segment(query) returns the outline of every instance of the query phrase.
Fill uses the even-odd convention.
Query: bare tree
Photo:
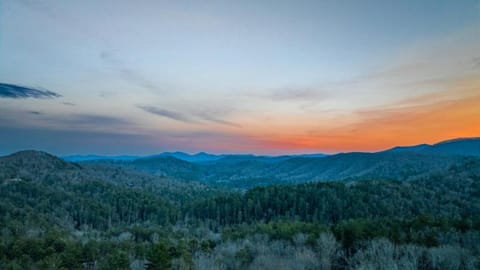
[[[323,270],[329,270],[333,267],[337,260],[338,256],[343,256],[340,243],[338,243],[332,233],[322,233],[319,237],[316,242],[316,249],[319,255],[319,265],[318,269]]]

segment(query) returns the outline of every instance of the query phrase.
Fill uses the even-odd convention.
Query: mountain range
[[[272,156],[267,156],[248,154],[213,154],[202,152],[191,154],[178,151],[176,152],[165,152],[158,154],[145,156],[127,155],[110,156],[100,155],[69,155],[60,157],[66,161],[77,162],[103,160],[126,161],[131,161],[139,159],[149,159],[161,157],[171,157],[190,162],[198,163],[213,162],[222,159],[240,160],[241,159],[248,160],[254,159],[279,161],[294,158],[316,158],[330,156],[323,153],[305,154]],[[455,155],[463,155],[480,156],[480,138],[461,138],[444,141],[432,145],[428,144],[422,144],[410,146],[398,146],[379,152],[412,152],[435,153],[439,153]]]
[[[461,138],[444,141],[432,145],[426,144],[422,144],[413,146],[395,147],[386,151],[389,152],[414,152],[433,153],[442,154],[472,156],[480,156],[480,138]]]
[[[199,163],[211,162],[226,158],[233,159],[270,159],[275,160],[282,159],[286,159],[294,157],[323,157],[327,156],[329,155],[320,153],[310,154],[289,155],[275,156],[261,156],[250,154],[219,154],[219,155],[202,152],[192,154],[176,151],[178,152],[164,152],[159,154],[144,156],[123,155],[115,156],[93,155],[74,155],[62,156],[61,158],[67,161],[76,162],[102,160],[125,161],[131,161],[139,159],[149,159],[161,157],[174,157],[174,158],[190,162]]]
[[[390,241],[413,245],[412,250],[426,247],[435,250],[448,244],[451,250],[478,250],[480,223],[480,157],[454,154],[416,151],[389,151],[377,153],[345,153],[322,157],[287,157],[227,156],[210,162],[189,162],[169,155],[129,160],[95,160],[80,162],[69,162],[44,152],[30,150],[17,152],[0,158],[0,221],[3,237],[0,246],[0,269],[96,269],[95,265],[102,265],[101,269],[127,269],[131,259],[141,266],[131,269],[143,269],[157,254],[145,258],[145,250],[150,254],[157,242],[175,245],[161,253],[171,250],[172,256],[185,256],[185,260],[212,253],[232,254],[232,261],[241,257],[259,239],[283,240],[283,242],[269,242],[273,251],[291,242],[303,249],[312,245],[307,239],[321,239],[320,233],[331,233],[330,241],[337,249],[342,248],[339,258],[343,260],[350,247],[360,247],[372,239],[386,238]],[[248,245],[226,252],[232,247],[237,239],[248,239]],[[125,267],[117,267],[118,254],[122,254]],[[297,255],[289,249],[277,256]],[[464,147],[464,140],[449,143],[449,149],[458,143]],[[466,254],[465,261],[471,261],[479,256]],[[291,267],[287,269],[320,269],[313,266],[309,268]],[[419,250],[416,259],[427,252]],[[441,252],[439,256],[455,257]],[[178,269],[202,269],[190,267]],[[221,247],[227,243],[228,250]],[[266,269],[262,266],[251,269]],[[424,269],[444,269],[431,267]]]
[[[450,140],[431,145],[423,144],[414,146],[398,147],[383,151],[372,153],[365,153],[357,152],[328,155],[318,154],[314,155],[270,156],[242,155],[215,155],[202,152],[194,155],[178,152],[169,152],[151,156],[134,158],[130,156],[106,157],[84,156],[83,158],[63,157],[64,160],[82,161],[78,164],[111,166],[133,171],[138,171],[148,174],[190,182],[194,181],[206,184],[212,184],[244,189],[260,185],[268,185],[278,183],[298,183],[316,181],[381,179],[407,181],[434,174],[441,174],[455,166],[480,159],[480,138],[467,138]]]

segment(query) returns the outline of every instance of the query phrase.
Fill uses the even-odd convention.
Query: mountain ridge
[[[473,156],[480,156],[480,137],[472,137],[470,138],[457,138],[443,141],[433,144],[422,144],[410,146],[397,146],[386,150],[381,152],[424,152],[442,154],[456,155]]]
[[[353,180],[377,179],[406,181],[419,178],[427,174],[435,173],[440,174],[460,164],[474,160],[480,160],[480,139],[476,138],[450,140],[432,145],[423,144],[414,146],[397,147],[384,151],[371,153],[359,152],[343,153],[319,157],[298,155],[288,156],[225,155],[221,157],[204,153],[196,154],[202,158],[192,161],[188,161],[175,157],[185,154],[180,152],[173,152],[131,160],[91,160],[78,163],[71,163],[57,158],[49,154],[36,151],[23,151],[0,159],[0,166],[2,160],[12,159],[23,164],[28,161],[27,167],[38,167],[40,171],[46,171],[39,164],[49,163],[40,160],[52,160],[53,168],[65,166],[101,166],[112,168],[116,167],[126,170],[135,171],[151,175],[189,182],[193,181],[208,184],[221,185],[238,188],[249,188],[260,185],[266,185],[280,183],[293,183]]]
[[[102,160],[127,161],[132,161],[142,159],[149,159],[161,157],[173,157],[182,160],[197,163],[210,162],[215,161],[226,158],[252,158],[267,159],[272,158],[272,159],[296,157],[302,157],[311,158],[324,157],[329,155],[321,153],[309,154],[285,155],[271,156],[265,155],[243,154],[212,154],[205,152],[200,152],[192,154],[187,153],[179,151],[175,152],[162,152],[162,153],[144,156],[128,155],[97,155],[93,154],[89,155],[74,155],[60,156],[63,160],[73,162],[78,162]]]
[[[143,156],[133,155],[120,155],[116,156],[98,155],[74,155],[60,156],[65,161],[77,162],[101,160],[132,161],[139,159],[149,159],[168,156],[174,157],[181,160],[197,163],[213,162],[225,159],[245,159],[250,158],[255,159],[274,160],[278,160],[301,157],[308,158],[318,158],[341,154],[343,153],[329,154],[320,153],[306,154],[276,155],[235,154],[213,154],[206,152],[189,153],[178,151],[173,152],[164,152],[157,154]],[[421,152],[419,151],[463,155],[467,155],[480,156],[480,137],[463,137],[450,139],[438,142],[434,144],[424,144],[401,146],[395,146],[391,148],[372,153],[391,152]],[[344,152],[347,153],[356,153],[354,152]],[[362,153],[369,153],[371,152],[359,152]]]

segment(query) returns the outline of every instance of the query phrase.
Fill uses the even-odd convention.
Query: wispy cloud
[[[201,115],[200,117],[205,120],[208,121],[216,123],[223,125],[227,125],[228,126],[240,128],[242,126],[238,124],[233,122],[217,118],[213,116],[209,115]]]
[[[73,115],[63,118],[63,121],[67,123],[79,125],[89,125],[93,126],[112,125],[127,125],[132,123],[122,118],[101,115],[85,114],[75,114],[77,115]]]
[[[29,8],[33,10],[41,13],[44,14],[50,18],[54,19],[58,19],[58,14],[57,14],[53,11],[51,7],[49,7],[46,3],[37,1],[23,0],[21,0],[16,2],[24,5]]]
[[[12,84],[0,83],[0,98],[13,98],[15,99],[34,98],[40,99],[45,98],[55,98],[62,96],[52,91],[47,90],[43,89],[37,89],[29,87],[21,86]]]
[[[283,101],[300,100],[304,101],[321,100],[327,97],[326,92],[317,89],[309,88],[279,88],[281,89],[276,89],[271,92],[270,96],[273,100],[278,101]]]
[[[226,120],[219,118],[214,114],[208,111],[204,111],[195,113],[191,113],[187,114],[175,111],[165,109],[152,106],[146,106],[138,105],[137,107],[145,111],[146,112],[170,119],[187,123],[194,123],[199,124],[202,120],[219,124],[238,128],[241,127],[239,124]]]
[[[240,128],[243,126],[239,125],[239,124],[224,120],[211,117],[205,117],[204,119],[209,121],[224,125],[234,127]]]
[[[42,113],[38,111],[28,111],[29,114],[36,115],[42,115]]]
[[[0,108],[0,125],[1,129],[6,128],[39,128],[60,130],[81,131],[110,132],[137,133],[139,131],[134,123],[122,117],[116,116],[83,113],[77,114],[60,114],[52,112],[35,110],[30,110],[26,111],[18,108],[10,108]]]
[[[461,137],[471,137],[480,135],[480,112],[478,108],[480,97],[478,90],[480,86],[480,80],[472,77],[455,83],[449,88],[443,91],[426,95],[422,94],[382,106],[357,110],[350,115],[338,116],[329,127],[321,127],[307,134],[288,137],[282,137],[280,141],[287,143],[292,142],[303,142],[305,147],[321,149],[332,152],[357,150],[361,151],[370,150],[379,150],[391,147],[398,144],[409,145],[421,143],[433,143],[450,138]]]
[[[119,153],[119,145],[122,146],[122,153],[152,154],[157,147],[161,146],[154,137],[141,134],[132,134],[119,131],[105,132],[107,131],[81,130],[59,129],[47,129],[43,127],[2,127],[2,132],[0,132],[0,155],[17,151],[20,149],[36,149],[43,150],[57,154],[87,154],[91,153],[110,154]]]
[[[62,102],[63,105],[68,106],[74,106],[77,105],[71,102]]]
[[[106,63],[109,66],[115,70],[122,79],[132,84],[151,90],[157,91],[162,90],[159,86],[147,78],[139,72],[126,66],[127,65],[123,62],[111,52],[103,51],[100,54],[100,59]]]
[[[143,110],[146,112],[160,116],[174,120],[184,122],[190,123],[194,123],[196,121],[194,121],[189,117],[179,112],[164,109],[156,107],[150,106],[143,106],[139,105],[136,107]]]
[[[480,69],[480,56],[473,58],[472,61],[472,65],[473,69]]]

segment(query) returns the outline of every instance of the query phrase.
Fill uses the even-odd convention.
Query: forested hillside
[[[480,270],[480,0],[279,0],[0,0],[0,270],[429,270]]]
[[[478,159],[465,157],[449,158],[439,157],[446,163],[399,181],[373,176],[362,181],[346,180],[339,182],[311,182],[299,184],[276,184],[240,192],[217,188],[198,183],[149,174],[121,166],[104,163],[69,163],[43,152],[25,151],[0,158],[0,220],[2,239],[0,243],[0,268],[5,269],[461,269],[477,269],[480,265],[480,163]],[[372,162],[369,155],[351,154],[352,164],[344,163],[347,168],[363,167]],[[418,168],[426,168],[431,164],[424,155],[400,164],[418,164]],[[294,164],[302,160],[297,158],[270,163],[276,166],[288,161]],[[387,162],[384,168],[395,170],[402,166]],[[168,156],[165,167],[169,167],[172,158]],[[309,162],[318,165],[320,161],[314,158]],[[368,157],[358,165],[359,157]],[[377,167],[369,172],[382,171]]]
[[[258,186],[267,186],[273,184],[303,183],[313,181],[362,180],[376,179],[406,181],[414,180],[427,175],[448,173],[446,169],[457,164],[479,159],[480,153],[480,139],[475,138],[446,141],[432,145],[423,145],[408,147],[396,147],[389,150],[375,153],[344,153],[327,156],[323,155],[265,156],[243,155],[228,155],[210,156],[204,153],[190,156],[178,153],[168,153],[132,160],[108,160],[102,159],[84,162],[81,164],[105,164],[144,172],[151,174],[187,181],[192,181],[239,189],[246,189]],[[205,155],[210,158],[203,162],[193,161],[188,161]],[[187,156],[191,159],[178,159]]]
[[[432,145],[424,144],[413,146],[399,147],[395,147],[387,151],[391,152],[418,152],[431,153],[452,155],[473,156],[480,156],[480,138],[459,138],[440,142]]]
[[[382,152],[380,153],[352,153],[340,154],[324,157],[303,158],[299,157],[290,158],[286,157],[272,158],[250,158],[228,157],[214,162],[201,164],[188,162],[171,157],[163,157],[140,159],[131,162],[123,161],[104,161],[86,162],[80,164],[102,164],[146,172],[150,174],[179,179],[236,188],[245,189],[257,186],[264,186],[274,184],[302,183],[313,181],[355,180],[382,179],[404,181],[417,179],[426,175],[447,173],[447,169],[456,164],[477,160],[476,157],[449,155],[438,155],[430,153],[410,152]]]

